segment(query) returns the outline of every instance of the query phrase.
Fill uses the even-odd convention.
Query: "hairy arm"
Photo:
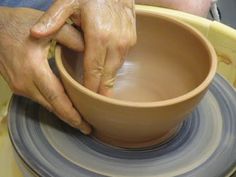
[[[209,10],[211,5],[212,0],[135,0],[136,4],[148,5],[164,7],[182,11],[190,13],[201,16],[207,16]]]

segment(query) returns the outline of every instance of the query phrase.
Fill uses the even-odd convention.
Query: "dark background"
[[[236,0],[218,0],[218,6],[221,12],[222,20],[221,18],[222,22],[222,23],[226,24],[232,27],[236,28]]]

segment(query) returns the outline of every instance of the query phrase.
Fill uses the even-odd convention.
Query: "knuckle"
[[[102,70],[99,68],[94,68],[88,71],[85,71],[84,75],[85,73],[85,76],[94,78],[99,79],[102,75]]]
[[[49,92],[45,94],[46,97],[48,101],[53,103],[54,102],[58,100],[59,97],[60,96],[52,92]]]
[[[59,95],[48,87],[45,87],[41,89],[41,91],[46,99],[49,103],[53,103],[57,101],[58,101],[59,97]]]
[[[102,62],[99,60],[95,60],[91,61],[88,65],[87,63],[87,66],[86,68],[84,68],[85,75],[86,74],[90,75],[96,78],[101,76],[102,73],[104,69],[103,62]]]
[[[22,95],[24,92],[24,84],[20,82],[16,81],[13,81],[11,85],[10,83],[10,88],[14,93],[18,95]]]
[[[101,87],[102,86],[109,88],[112,88],[113,87],[115,82],[115,78],[112,74],[106,73],[103,77],[103,79],[101,83]]]

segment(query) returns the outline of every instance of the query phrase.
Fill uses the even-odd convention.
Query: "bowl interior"
[[[204,42],[197,33],[191,30],[187,27],[171,19],[160,16],[156,16],[149,14],[137,14],[137,44],[131,50],[125,60],[124,64],[118,72],[114,88],[114,98],[129,101],[148,102],[161,101],[178,97],[184,95],[198,86],[203,82],[209,73],[211,66],[210,53]],[[83,79],[83,55],[75,52],[67,48],[63,47],[62,50],[62,62],[66,70],[72,77],[72,78],[81,83]]]

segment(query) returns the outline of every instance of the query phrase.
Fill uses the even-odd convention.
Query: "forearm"
[[[206,16],[208,12],[211,5],[212,0],[197,0],[193,1],[189,0],[135,0],[136,5],[137,4],[148,5],[164,7],[174,9],[183,11],[188,12],[193,14],[202,16]]]

